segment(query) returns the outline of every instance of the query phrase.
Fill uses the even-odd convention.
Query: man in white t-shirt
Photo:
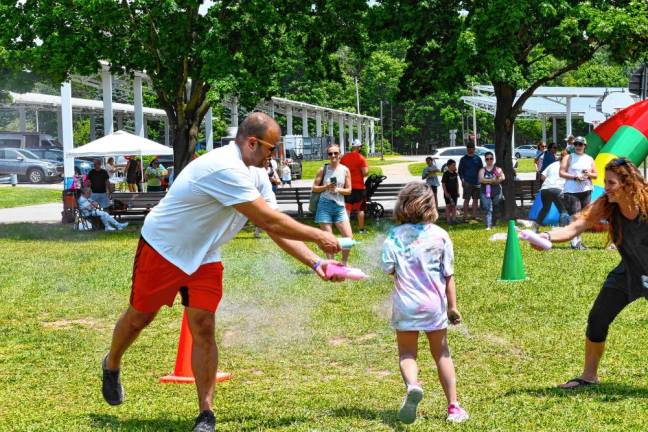
[[[118,406],[123,400],[123,390],[120,382],[119,371],[122,356],[163,305],[171,306],[179,291],[186,312],[193,339],[192,367],[196,382],[201,413],[196,420],[195,430],[214,430],[215,424],[212,403],[218,359],[214,333],[215,312],[222,295],[222,281],[221,246],[236,235],[249,220],[264,230],[285,251],[314,270],[319,277],[326,280],[325,271],[330,261],[321,259],[302,242],[315,242],[326,253],[340,252],[339,242],[332,234],[297,222],[288,216],[276,210],[277,205],[264,164],[272,155],[280,139],[280,128],[273,119],[262,113],[252,113],[239,127],[235,142],[210,152],[192,161],[176,178],[168,193],[148,215],[143,226],[133,268],[130,306],[117,321],[109,353],[102,360],[103,378],[102,394],[109,404]]]

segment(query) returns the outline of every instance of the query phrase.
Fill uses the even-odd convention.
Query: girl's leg
[[[418,378],[417,354],[418,342],[418,331],[398,331],[396,332],[399,355],[399,362],[401,374],[406,387],[419,385]]]
[[[450,353],[447,340],[447,329],[442,330],[426,332],[429,343],[431,353],[437,366],[439,379],[449,404],[457,402],[456,387],[456,379],[454,365]]]
[[[352,238],[352,229],[348,217],[344,220],[336,223],[336,226],[343,237]],[[350,253],[350,249],[342,249],[342,263],[347,266],[348,258]]]
[[[327,232],[332,233],[332,225],[330,224],[320,223],[320,229]],[[332,254],[326,253],[327,258],[329,259],[333,259],[334,255]]]

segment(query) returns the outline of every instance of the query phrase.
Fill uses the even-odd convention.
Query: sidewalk
[[[20,223],[24,222],[33,223],[61,223],[61,213],[63,209],[63,205],[60,203],[52,203],[28,206],[10,208],[6,209],[0,209],[0,224],[5,223]]]

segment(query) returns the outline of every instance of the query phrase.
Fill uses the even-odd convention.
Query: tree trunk
[[[170,123],[170,131],[173,141],[172,143],[174,151],[174,177],[176,177],[193,158],[195,151],[200,124],[202,120],[196,111],[182,111],[176,110],[177,115],[176,124]]]
[[[514,171],[512,161],[512,151],[511,147],[513,124],[517,113],[513,113],[513,105],[517,89],[508,84],[502,83],[495,83],[494,87],[497,103],[495,118],[495,132],[496,162],[499,167],[503,169],[507,180],[502,184],[505,201],[505,220],[515,218],[517,214],[517,207],[515,201]]]

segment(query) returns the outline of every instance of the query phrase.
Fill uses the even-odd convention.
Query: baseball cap
[[[587,143],[586,138],[582,137],[583,136],[579,136],[574,139],[574,143],[578,142],[587,145]]]
[[[361,147],[362,145],[362,144],[359,139],[356,139],[352,142],[351,146],[354,147]]]
[[[472,141],[468,141],[466,145],[467,148],[475,148],[475,143]]]

